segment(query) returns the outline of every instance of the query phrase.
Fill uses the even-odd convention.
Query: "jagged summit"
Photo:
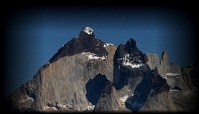
[[[85,27],[81,30],[88,34],[90,35],[95,31],[93,29],[87,26],[88,27]]]
[[[104,42],[99,39],[95,38],[94,31],[92,28],[88,27],[84,27],[80,32],[80,34],[75,38],[74,38],[68,42],[62,47],[58,50],[58,52],[48,61],[51,62],[52,62],[62,57],[67,56],[71,56],[75,54],[83,53],[85,56],[85,54],[91,58],[93,59],[100,58],[106,59],[104,58],[108,56],[108,53],[105,48],[108,44]]]
[[[138,50],[137,46],[136,45],[136,41],[132,38],[130,39],[129,39],[125,45],[126,45],[126,48],[130,51],[128,52],[132,52]]]
[[[116,51],[114,58],[118,58],[113,61],[117,61],[120,65],[121,64],[125,66],[131,66],[133,68],[139,68],[143,64],[145,63],[144,54],[140,51],[138,49],[136,45],[136,41],[135,40],[131,38],[131,39],[127,41],[125,45],[121,44],[119,45],[117,50]]]

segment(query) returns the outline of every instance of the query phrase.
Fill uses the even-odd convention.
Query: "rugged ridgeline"
[[[153,54],[144,54],[137,48],[135,40],[132,39],[128,40],[126,44],[122,44],[117,47],[112,44],[103,42],[95,37],[94,30],[89,27],[86,27],[81,30],[79,35],[61,47],[55,55],[50,59],[48,63],[41,67],[35,75],[32,80],[23,85],[9,96],[7,103],[7,110],[16,111],[37,111],[41,112],[58,111],[71,111],[75,112],[90,111],[94,111],[98,112],[103,111],[134,111],[132,112],[141,111],[159,111],[163,110],[168,111],[180,110],[178,111],[188,110],[192,110],[195,105],[193,103],[196,98],[195,93],[197,90],[194,84],[194,74],[196,74],[194,67],[182,68],[168,61],[168,53],[164,52],[160,61],[157,55]],[[190,106],[186,106],[188,102]]]
[[[117,111],[115,110],[124,111],[137,111],[144,105],[147,100],[148,96],[152,95],[156,95],[161,93],[164,92],[168,92],[170,88],[165,79],[164,79],[158,74],[157,70],[151,70],[147,64],[146,63],[144,58],[144,54],[137,48],[136,43],[133,39],[129,39],[125,45],[122,45],[124,44],[119,45],[115,53],[113,63],[114,70],[113,73],[113,87],[108,86],[112,89],[113,92],[107,93],[102,95],[99,101],[99,105],[96,106],[95,111]],[[105,99],[110,99],[108,100],[103,100]]]
[[[105,83],[99,83],[103,80],[108,80],[112,81],[113,69],[113,56],[116,49],[114,45],[109,43],[105,43],[98,39],[96,39],[93,30],[88,27],[84,27],[77,38],[74,38],[59,49],[57,53],[51,58],[47,64],[40,68],[33,78],[33,80],[25,84],[11,95],[11,102],[13,106],[20,110],[48,111],[52,111],[56,110],[63,111],[79,111],[92,110],[96,104],[96,100],[95,96],[90,96],[89,92],[96,91],[96,95],[99,97],[101,91],[99,89],[103,88]],[[100,77],[95,80],[95,79],[98,76]],[[104,75],[103,77],[98,75]],[[99,84],[97,85],[91,85],[93,84]],[[92,102],[94,98],[94,102]]]
[[[163,54],[162,55],[160,59],[157,54],[146,54],[145,56],[146,62],[149,66],[152,69],[156,69],[159,73],[167,82],[170,87],[170,91],[168,92],[163,93],[156,96],[149,97],[148,101],[145,104],[141,109],[146,110],[161,110],[165,111],[169,110],[176,111],[186,111],[195,110],[195,109],[197,105],[198,93],[198,89],[197,76],[196,76],[198,73],[196,64],[193,64],[184,68],[169,61],[169,57],[168,52],[165,51],[161,53]],[[155,106],[150,104],[157,104],[157,101],[159,101],[160,105]]]

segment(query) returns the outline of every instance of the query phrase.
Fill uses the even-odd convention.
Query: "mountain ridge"
[[[144,54],[137,48],[136,41],[132,38],[127,41],[126,44],[121,44],[117,47],[113,44],[104,42],[95,38],[94,30],[89,27],[84,27],[76,38],[74,38],[61,47],[55,55],[50,59],[48,63],[40,68],[34,76],[32,80],[24,84],[9,96],[6,109],[11,111],[30,112],[53,112],[51,111],[62,112],[68,111],[77,112],[92,111],[96,112],[119,111],[131,112],[148,111],[160,111],[153,107],[164,107],[165,111],[173,111],[192,110],[195,105],[191,105],[192,107],[185,108],[184,105],[187,102],[191,103],[196,97],[194,93],[198,91],[192,78],[194,78],[196,73],[194,69],[183,69],[179,66],[170,62],[168,52],[163,52],[161,59],[156,55],[152,54]],[[187,100],[181,103],[177,102],[180,99],[185,99]],[[164,105],[164,99],[171,99]],[[192,97],[187,97],[186,94],[188,94]]]

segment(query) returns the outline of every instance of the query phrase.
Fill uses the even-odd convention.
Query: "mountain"
[[[80,53],[85,52],[85,53],[89,52],[94,54],[95,56],[100,57],[106,57],[108,54],[107,50],[104,48],[106,45],[106,43],[105,43],[100,40],[95,38],[94,30],[89,27],[84,27],[86,28],[83,28],[78,36],[67,43],[62,47],[58,50],[58,52],[48,61],[52,62],[62,57],[67,56],[71,56]]]
[[[92,91],[89,83],[89,79],[93,84],[92,79],[95,80],[98,75],[104,75],[104,78],[111,81],[113,80],[113,56],[116,49],[116,46],[110,43],[106,43],[99,40],[95,37],[94,32],[87,32],[93,29],[86,27],[81,30],[81,31],[78,37],[74,38],[59,49],[57,53],[50,59],[48,63],[44,65],[39,69],[35,75],[32,80],[23,85],[12,94],[9,99],[11,102],[8,103],[9,107],[13,107],[13,110],[25,111],[30,110],[37,111],[60,110],[64,111],[66,110],[73,111],[77,111],[82,110],[80,111],[89,110],[96,103],[88,101],[93,101],[92,99],[87,92]],[[100,89],[103,84],[98,82]],[[99,81],[102,79],[99,76],[96,80]]]
[[[108,111],[117,110],[124,111],[128,111],[128,109],[132,111],[137,111],[143,106],[146,101],[148,96],[151,94],[158,94],[162,92],[167,91],[169,90],[169,86],[166,81],[166,80],[161,77],[158,73],[157,71],[151,70],[145,61],[144,54],[137,48],[136,43],[134,39],[129,39],[125,45],[122,44],[118,46],[114,56],[114,60],[113,83],[114,88],[115,86],[114,94],[110,93],[103,97],[111,97],[108,99],[115,99],[117,104],[113,102],[109,102],[109,104],[116,105],[113,109],[108,108],[104,108],[110,110]],[[99,101],[102,105],[101,107],[107,106],[106,103],[104,104]],[[97,107],[96,111],[100,111],[98,104]],[[102,111],[106,111],[108,110],[104,110]]]
[[[63,112],[67,111],[78,112],[90,111],[92,112],[121,111],[129,112],[150,111],[182,111],[193,110],[196,106],[194,101],[197,97],[196,95],[197,91],[196,72],[195,65],[187,68],[183,68],[169,61],[169,56],[167,52],[163,52],[161,59],[155,54],[144,54],[137,48],[136,41],[132,38],[127,41],[126,44],[121,44],[117,47],[113,44],[104,42],[96,38],[93,29],[89,27],[85,27],[81,30],[79,35],[68,42],[59,49],[49,61],[49,62],[41,67],[34,76],[32,80],[24,84],[10,95],[6,100],[6,111],[33,112]],[[190,106],[186,106],[188,102]]]

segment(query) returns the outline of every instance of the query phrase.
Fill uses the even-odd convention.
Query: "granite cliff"
[[[127,41],[126,44],[121,44],[117,47],[113,44],[104,42],[96,38],[93,29],[89,27],[86,27],[81,30],[79,35],[68,42],[59,49],[49,61],[49,62],[41,67],[34,76],[32,80],[24,84],[10,95],[7,100],[6,109],[11,111],[30,112],[50,112],[54,111],[59,112],[66,112],[70,111],[75,112],[93,111],[97,112],[116,111],[136,112],[139,111],[176,111],[193,110],[195,106],[194,101],[197,97],[197,91],[195,78],[197,73],[195,68],[196,66],[185,68],[183,68],[169,61],[169,56],[167,52],[163,52],[161,59],[155,54],[144,54],[137,48],[136,41],[132,38]],[[187,107],[186,103],[192,104]]]

